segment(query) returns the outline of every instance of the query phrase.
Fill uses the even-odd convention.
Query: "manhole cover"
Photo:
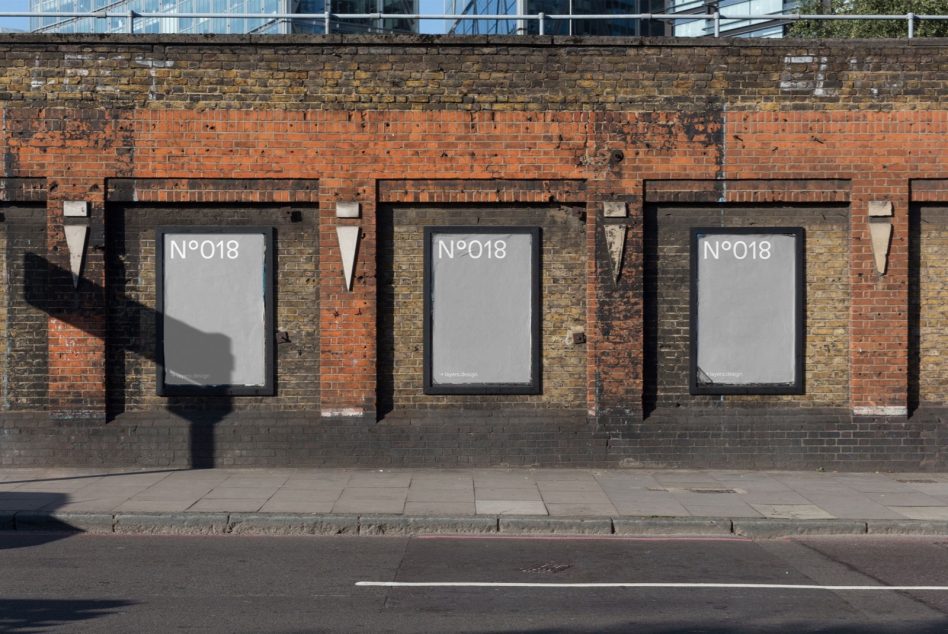
[[[573,566],[570,564],[566,564],[546,563],[531,568],[521,569],[521,572],[532,574],[555,574],[567,570]]]

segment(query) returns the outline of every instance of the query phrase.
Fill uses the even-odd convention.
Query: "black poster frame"
[[[270,226],[164,226],[156,228],[156,312],[156,385],[158,396],[271,396],[275,394],[274,302],[274,227]],[[265,381],[263,385],[192,385],[166,384],[165,379],[164,304],[164,280],[165,266],[164,237],[169,234],[255,234],[263,236],[265,249],[263,266],[264,296],[264,369]]]
[[[541,363],[542,338],[541,325],[541,246],[542,232],[541,227],[503,226],[425,226],[424,231],[424,311],[423,391],[427,395],[521,395],[540,394],[542,390]],[[472,234],[522,234],[531,236],[531,296],[530,300],[531,314],[531,380],[524,383],[477,383],[456,384],[434,383],[432,375],[433,320],[434,316],[432,249],[433,240],[436,235],[449,234]]]
[[[690,243],[690,333],[689,392],[693,395],[799,395],[805,393],[805,345],[806,319],[805,306],[806,302],[805,257],[805,229],[801,227],[755,227],[700,227],[691,229]],[[732,234],[743,235],[768,234],[786,235],[794,238],[795,269],[794,273],[795,285],[794,310],[795,314],[794,351],[794,378],[792,383],[766,383],[748,384],[698,383],[698,352],[700,344],[698,337],[698,239],[708,235],[728,235]]]

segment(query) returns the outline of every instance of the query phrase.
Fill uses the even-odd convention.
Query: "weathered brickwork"
[[[937,109],[945,82],[937,73],[944,49],[895,41],[882,43],[737,41],[639,40],[552,38],[459,38],[380,40],[370,37],[322,38],[299,36],[275,46],[268,39],[216,38],[210,46],[197,39],[173,38],[143,42],[142,38],[71,37],[67,39],[5,38],[0,43],[5,70],[0,83],[0,99],[16,104],[73,105],[105,98],[118,109],[255,109],[262,103],[269,108],[338,110],[565,111],[703,112],[720,109],[724,100],[736,110],[887,110],[895,100],[901,109]]]
[[[584,207],[530,208],[487,207],[456,209],[422,209],[394,207],[380,214],[380,269],[387,276],[380,281],[380,307],[379,391],[381,411],[458,408],[473,409],[546,409],[575,410],[585,415],[586,395],[586,351],[584,345],[573,342],[572,333],[585,333],[586,313],[585,301],[586,229]],[[448,225],[541,227],[542,394],[534,395],[461,396],[424,395],[423,391],[424,227]]]
[[[124,412],[159,411],[163,409],[210,409],[224,412],[248,410],[313,411],[318,408],[318,334],[313,316],[317,309],[315,213],[313,208],[234,207],[200,206],[191,204],[158,207],[137,205],[109,208],[108,241],[110,246],[107,276],[110,334],[107,344],[108,357],[107,372],[110,413],[114,416]],[[275,397],[158,397],[156,390],[156,325],[159,315],[156,311],[156,228],[172,226],[270,226],[275,228],[275,329],[282,335],[276,336],[276,378],[280,388]]]
[[[942,208],[947,201],[948,47],[943,41],[643,40],[559,38],[188,37],[56,36],[0,35],[0,202],[46,204],[35,257],[24,259],[11,241],[37,223],[8,213],[2,224],[5,279],[34,270],[36,296],[21,296],[10,283],[1,297],[5,312],[0,464],[533,464],[648,464],[866,468],[941,468],[947,418],[938,324],[944,269],[926,252],[942,243],[930,224],[910,220],[910,203]],[[417,298],[420,222],[399,222],[411,215],[464,213],[483,209],[506,210],[502,225],[526,209],[544,229],[544,262],[544,394],[527,397],[426,397],[419,393],[418,319],[400,317]],[[798,397],[694,398],[682,391],[681,300],[688,286],[668,257],[684,255],[648,210],[696,209],[700,205],[739,225],[761,222],[747,210],[766,212],[766,223],[807,227],[807,391]],[[291,341],[276,345],[277,395],[216,401],[161,399],[154,394],[152,322],[142,318],[153,306],[153,229],[167,218],[177,224],[271,224],[278,227],[277,325]],[[866,210],[874,200],[893,203],[893,234],[883,276],[876,271]],[[74,288],[63,227],[70,222],[88,223],[90,234],[82,278]],[[344,287],[338,226],[358,226],[360,238],[352,290]],[[616,278],[606,234],[624,228],[624,250]],[[89,219],[63,219],[63,203],[78,200],[90,203]],[[337,203],[359,202],[359,218],[336,218]],[[603,202],[624,202],[628,214],[605,218]],[[583,329],[586,343],[565,344],[566,330]],[[300,222],[280,215],[300,210]]]
[[[30,299],[43,298],[46,294],[45,269],[39,266],[35,254],[45,252],[45,208],[34,205],[0,205],[3,220],[0,224],[0,241],[2,257],[0,261],[0,327],[3,333],[3,346],[0,350],[0,365],[3,369],[2,392],[2,409],[8,411],[33,411],[45,409],[47,398],[48,365],[47,349],[46,314],[41,307],[29,303]]]
[[[919,338],[919,405],[948,407],[948,207],[931,205],[925,205],[919,211],[920,217],[919,248],[920,252],[919,279],[919,320],[918,324]]]
[[[646,359],[646,409],[691,407],[847,407],[849,385],[849,356],[848,211],[842,207],[687,207],[664,205],[646,209],[646,249],[645,300],[648,307],[645,325],[649,353]],[[690,352],[690,230],[696,227],[802,227],[805,231],[806,313],[805,395],[754,395],[694,396],[689,394],[688,379]]]

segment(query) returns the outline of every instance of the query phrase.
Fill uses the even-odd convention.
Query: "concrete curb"
[[[230,513],[225,531],[229,534],[244,535],[354,535],[359,533],[359,522],[357,517],[344,515],[287,514],[247,513]]]
[[[514,517],[500,516],[499,521],[499,531],[503,534],[534,535],[564,534],[571,535],[611,535],[613,531],[612,519],[608,518],[564,518],[542,517]]]
[[[752,518],[748,519],[736,519],[732,521],[734,535],[762,539],[806,535],[854,535],[867,533],[867,525],[865,521],[834,519],[800,520],[784,519],[761,519]]]
[[[667,518],[621,518],[613,519],[614,533],[618,535],[637,536],[729,536],[733,534],[733,528],[732,521],[728,519],[704,518],[687,518],[669,517]]]
[[[159,534],[182,535],[204,535],[225,534],[228,524],[229,517],[227,513],[189,513],[184,512],[160,514],[156,513],[115,514],[114,519],[114,532],[120,534]]]
[[[359,520],[359,535],[391,535],[456,534],[488,534],[497,533],[497,519],[492,517],[479,517],[475,516],[463,517],[407,516],[361,516]]]
[[[868,534],[887,535],[948,535],[948,521],[926,520],[872,520],[867,523]]]
[[[948,521],[908,520],[845,520],[841,519],[801,520],[757,518],[634,517],[611,518],[605,517],[465,516],[338,515],[275,513],[211,513],[199,512],[155,513],[82,513],[27,511],[0,511],[0,532],[60,532],[138,535],[300,535],[346,536],[497,535],[518,536],[563,535],[670,537],[742,537],[756,539],[770,539],[797,536],[840,535],[933,535],[948,536]]]

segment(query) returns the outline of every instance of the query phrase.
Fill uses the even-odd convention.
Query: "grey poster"
[[[699,236],[696,242],[698,298],[697,319],[698,354],[697,359],[697,383],[706,385],[791,384],[795,381],[797,317],[796,302],[796,239],[793,235],[736,233],[732,234],[715,233]]]
[[[262,234],[192,233],[169,234],[164,235],[163,343],[165,383],[171,385],[216,386],[263,386],[266,382],[265,344],[265,238]]]
[[[431,242],[432,299],[431,374],[433,383],[456,385],[529,383],[532,378],[532,297],[534,281],[532,268],[533,238],[531,234],[473,233],[434,233]]]

